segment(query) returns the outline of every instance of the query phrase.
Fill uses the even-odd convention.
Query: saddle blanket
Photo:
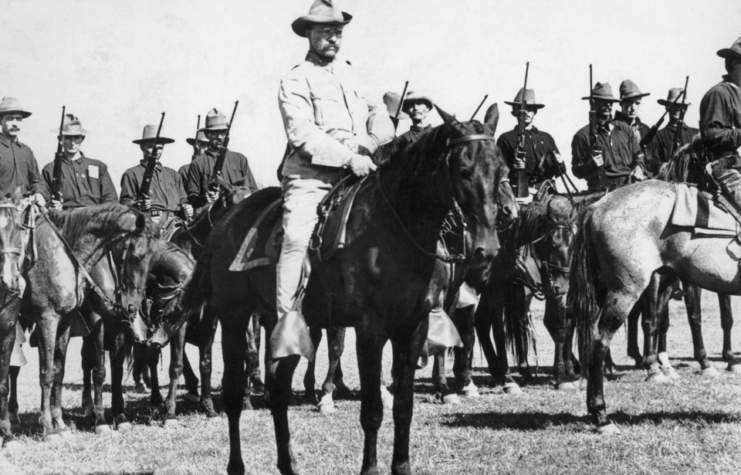
[[[717,207],[707,195],[699,191],[697,187],[693,187],[683,183],[675,183],[676,198],[671,220],[672,224],[677,226],[694,228],[696,233],[705,235],[735,237],[737,233],[737,223],[731,215]]]

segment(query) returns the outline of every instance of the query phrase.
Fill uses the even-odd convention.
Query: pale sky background
[[[89,134],[81,149],[87,155],[107,162],[118,189],[121,174],[142,157],[138,147],[130,142],[140,137],[144,124],[157,122],[162,111],[167,112],[163,133],[178,142],[165,148],[162,164],[176,169],[190,160],[191,150],[184,140],[194,134],[197,116],[216,106],[229,114],[235,100],[241,101],[232,132],[231,149],[245,154],[261,187],[277,184],[275,173],[286,143],[276,99],[280,78],[305,56],[308,41],[293,34],[290,22],[309,11],[311,0],[200,0],[115,1],[87,0],[3,0],[0,21],[0,96],[15,96],[33,115],[25,120],[20,139],[32,148],[41,167],[53,159],[61,106],[79,116]],[[345,32],[341,55],[361,70],[369,92],[379,97],[387,90],[400,92],[406,79],[412,89],[425,89],[444,110],[467,120],[485,94],[490,96],[479,117],[492,101],[500,104],[500,132],[514,127],[515,122],[503,100],[511,101],[522,84],[525,62],[530,61],[529,86],[546,106],[536,117],[534,125],[551,133],[568,163],[573,134],[587,122],[588,103],[579,99],[588,93],[588,63],[594,63],[596,81],[609,81],[616,96],[621,80],[631,79],[651,95],[645,98],[641,118],[651,126],[664,110],[655,100],[666,97],[669,88],[683,86],[685,76],[690,74],[688,123],[697,127],[699,103],[705,91],[721,80],[724,68],[715,51],[731,45],[741,34],[741,0],[674,1],[432,0],[334,0],[354,17]],[[410,126],[402,121],[400,133]]]

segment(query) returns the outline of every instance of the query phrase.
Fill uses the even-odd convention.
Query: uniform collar
[[[19,147],[23,145],[22,144],[17,138],[13,140],[9,139],[5,136],[1,134],[0,135],[0,144],[4,145],[4,146],[9,148],[12,142],[15,142]]]
[[[146,159],[142,159],[140,162],[140,165],[144,168],[146,169],[147,164],[147,160]],[[158,161],[156,164],[155,169],[158,171],[162,169],[162,165],[161,162]]]
[[[632,122],[629,116],[625,115],[622,111],[619,110],[615,112],[615,120],[617,120],[626,123],[627,125],[632,126],[638,127],[643,124],[642,123],[639,117],[636,117],[635,122],[631,123]]]
[[[309,50],[306,56],[305,60],[317,66],[330,70],[334,69],[334,65],[338,63],[337,59],[329,61],[324,58],[320,57],[317,53],[312,50]]]
[[[432,126],[429,124],[428,124],[424,126],[414,125],[410,126],[410,130],[415,131],[423,131],[428,129]]]
[[[530,131],[534,133],[538,133],[539,131],[536,126],[531,126],[531,127],[526,129],[526,131]],[[517,125],[516,125],[513,130],[517,131]]]
[[[65,154],[64,159],[64,160],[69,163],[75,162],[80,163],[82,163],[86,157],[85,157],[83,152],[81,150],[79,153],[79,157],[73,160],[70,160]]]

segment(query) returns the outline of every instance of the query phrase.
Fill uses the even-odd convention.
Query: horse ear
[[[436,105],[436,109],[443,120],[445,125],[456,131],[459,135],[463,135],[465,132],[463,125],[453,116],[449,114]]]
[[[487,110],[485,115],[484,126],[485,129],[488,134],[494,136],[498,123],[499,117],[498,104],[494,102]]]

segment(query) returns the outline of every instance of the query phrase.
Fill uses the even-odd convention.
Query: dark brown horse
[[[130,322],[139,310],[153,243],[157,239],[159,230],[148,225],[144,215],[126,206],[109,204],[73,210],[45,212],[42,208],[36,219],[35,242],[37,250],[35,262],[25,274],[26,284],[21,313],[23,319],[37,327],[40,365],[40,381],[42,392],[40,423],[48,440],[70,435],[63,420],[61,403],[66,352],[72,315],[80,309],[87,293],[91,290],[91,279],[85,277],[105,255],[111,253],[119,272],[115,302],[94,288],[90,298],[99,313],[116,313],[122,323]],[[6,441],[12,440],[12,434],[8,432],[3,434]]]
[[[366,435],[362,474],[377,473],[376,437],[384,414],[380,390],[382,348],[388,339],[399,345],[398,391],[394,400],[395,444],[392,471],[396,474],[410,474],[409,435],[413,402],[413,382],[416,360],[426,337],[427,315],[445,283],[436,271],[436,243],[448,212],[457,209],[467,222],[470,235],[467,258],[474,271],[485,273],[499,246],[496,231],[496,192],[500,178],[508,173],[492,138],[493,127],[475,122],[463,124],[441,111],[445,124],[429,132],[406,152],[392,158],[390,164],[361,187],[347,226],[348,244],[328,262],[314,266],[303,304],[308,325],[316,327],[354,326],[357,336],[357,351],[361,382],[361,424]],[[245,332],[251,314],[260,304],[274,311],[275,273],[273,266],[236,274],[228,270],[247,232],[261,211],[281,195],[278,189],[264,189],[250,197],[219,222],[184,294],[184,307],[193,309],[205,303],[218,315],[221,323],[225,368],[223,384],[225,408],[229,419],[230,451],[229,473],[244,473],[240,443],[239,424],[243,395]],[[292,452],[287,415],[292,376],[300,357],[291,356],[272,361],[267,382],[276,434],[279,470],[284,474],[298,473]]]

